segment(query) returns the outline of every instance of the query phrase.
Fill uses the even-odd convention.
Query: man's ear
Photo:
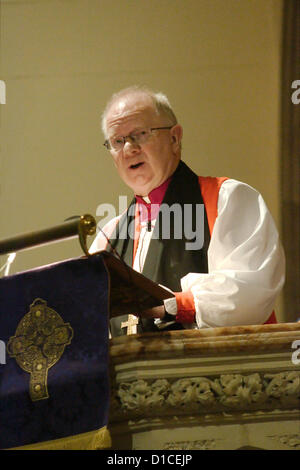
[[[170,130],[171,134],[172,142],[176,147],[177,148],[181,146],[181,142],[183,134],[183,130],[181,125],[177,124]]]

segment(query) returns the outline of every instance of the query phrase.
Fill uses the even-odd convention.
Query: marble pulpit
[[[281,323],[270,325],[243,326],[176,331],[117,337],[110,340],[111,403],[109,425],[113,449],[155,450],[220,450],[233,449],[300,450],[300,323]]]

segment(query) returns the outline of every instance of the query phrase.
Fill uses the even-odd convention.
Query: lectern
[[[164,298],[170,297],[170,293],[126,265],[112,253],[104,252],[89,255],[86,245],[86,236],[95,233],[96,224],[91,216],[84,216],[79,219],[53,228],[0,241],[0,254],[25,249],[78,235],[85,256],[37,268],[0,279],[0,341],[6,345],[5,361],[0,366],[0,449],[98,449],[110,447],[110,441],[106,427],[108,419],[110,389],[108,367],[109,317],[137,313],[142,309],[162,304]]]

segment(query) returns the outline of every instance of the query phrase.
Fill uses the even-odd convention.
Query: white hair
[[[108,102],[102,115],[102,130],[105,137],[107,137],[106,122],[107,113],[114,103],[123,97],[130,95],[138,94],[143,95],[149,97],[152,101],[155,109],[158,115],[166,116],[169,124],[173,126],[177,124],[177,119],[172,109],[169,101],[166,95],[161,92],[155,92],[143,86],[134,85],[124,89],[112,95],[112,96]]]

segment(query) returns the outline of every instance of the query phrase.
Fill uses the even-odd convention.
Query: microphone
[[[16,253],[14,252],[9,254],[7,260],[3,266],[1,267],[0,272],[5,269],[4,273],[4,277],[8,276],[9,274],[10,268],[16,257]]]

